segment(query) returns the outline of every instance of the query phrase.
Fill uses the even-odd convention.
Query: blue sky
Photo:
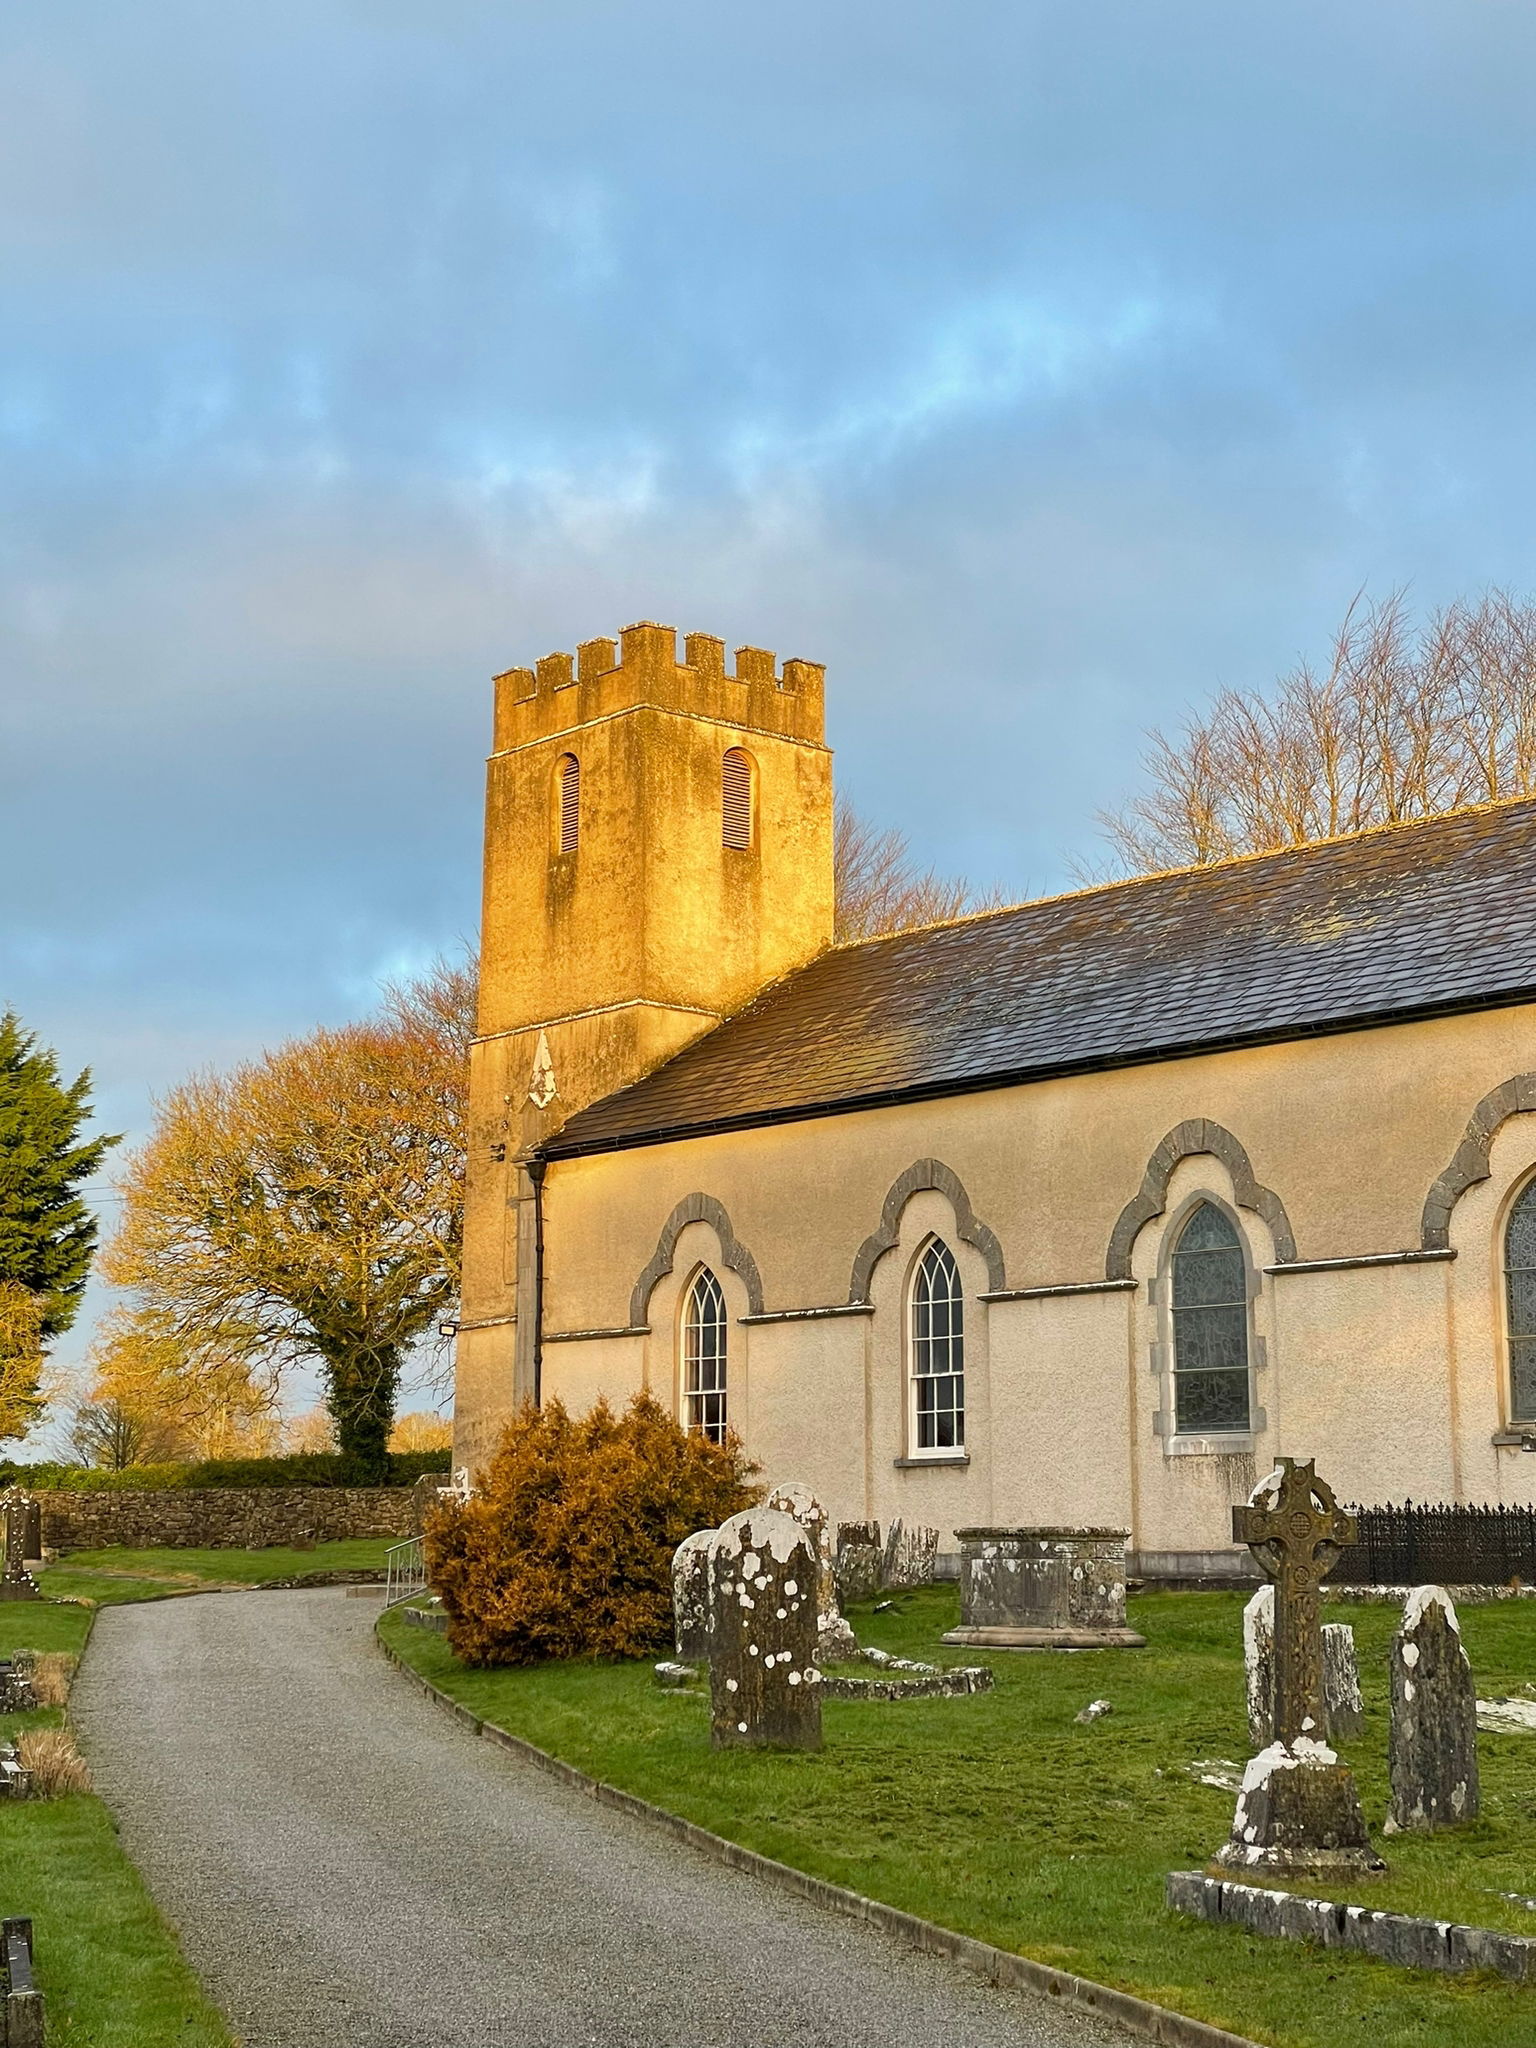
[[[238,9],[195,0],[12,0],[0,23],[0,862],[0,995],[96,1080],[113,1126],[142,1132],[153,1089],[370,1002],[377,981],[474,930],[490,673],[647,616],[825,662],[840,781],[877,822],[901,824],[922,856],[1022,894],[1064,884],[1070,859],[1097,851],[1093,813],[1134,786],[1141,729],[1319,650],[1353,593],[1407,585],[1425,606],[1494,581],[1532,589],[1536,11],[1516,0],[1256,5],[951,0],[945,4],[324,0]]]

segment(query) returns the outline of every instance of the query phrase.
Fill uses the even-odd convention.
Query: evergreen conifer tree
[[[96,1245],[97,1225],[79,1190],[98,1170],[115,1137],[81,1138],[81,1128],[90,1114],[88,1070],[67,1087],[60,1078],[56,1057],[8,1011],[0,1019],[0,1290],[23,1290],[35,1308],[38,1338],[44,1344],[69,1328],[78,1310]]]

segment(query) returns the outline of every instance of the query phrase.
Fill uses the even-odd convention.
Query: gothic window
[[[1536,1179],[1526,1185],[1510,1212],[1505,1238],[1505,1258],[1511,1386],[1511,1419],[1522,1422],[1536,1420]]]
[[[911,1443],[915,1453],[963,1449],[965,1440],[964,1350],[964,1309],[960,1276],[954,1258],[942,1240],[932,1239],[918,1264],[912,1284],[910,1345],[912,1398]]]
[[[723,755],[722,774],[722,842],[727,848],[750,849],[752,842],[752,764],[749,756],[740,748],[731,748]]]
[[[558,849],[562,854],[577,851],[580,823],[580,767],[575,755],[567,754],[559,761],[557,778],[558,798]]]
[[[727,1425],[727,1314],[723,1294],[715,1274],[707,1267],[701,1267],[690,1285],[685,1301],[683,1325],[684,1352],[683,1371],[686,1426],[717,1443],[724,1441]]]
[[[1247,1432],[1250,1426],[1248,1300],[1245,1260],[1236,1226],[1214,1203],[1202,1202],[1187,1220],[1172,1255],[1171,1295],[1173,1331],[1175,1431],[1180,1434]]]

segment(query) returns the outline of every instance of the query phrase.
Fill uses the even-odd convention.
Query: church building
[[[521,1401],[557,1398],[573,1411],[647,1387],[691,1428],[736,1432],[766,1477],[807,1482],[839,1517],[958,1527],[1047,1523],[1128,1529],[1134,1570],[1179,1576],[1229,1567],[1231,1510],[1280,1453],[1315,1458],[1343,1501],[1533,1502],[1536,1486],[1536,800],[1511,801],[1304,847],[1112,884],[855,944],[834,944],[832,778],[820,666],[693,635],[644,623],[498,677],[487,799],[479,1034],[473,1051],[463,1304],[457,1342],[456,1463],[482,1467]]]

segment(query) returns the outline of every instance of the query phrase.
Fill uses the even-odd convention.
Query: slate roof
[[[768,989],[751,1005],[640,1081],[576,1114],[544,1147],[551,1158],[1105,1068],[1536,999],[1536,799],[1521,799],[1290,850],[1110,885],[834,950]]]

